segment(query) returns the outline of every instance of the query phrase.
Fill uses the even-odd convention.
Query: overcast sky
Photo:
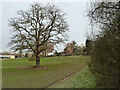
[[[86,29],[88,32],[89,26],[89,21],[87,15],[86,17],[87,11],[87,7],[88,9],[87,2],[54,2],[53,4],[57,5],[63,12],[67,13],[67,16],[66,16],[69,27],[69,31],[68,33],[69,37],[68,42],[70,42],[74,40],[79,44],[84,44],[86,39],[85,35]],[[7,47],[7,45],[10,39],[11,34],[10,29],[10,27],[8,25],[8,21],[10,18],[17,17],[17,10],[27,10],[30,6],[30,5],[34,3],[35,2],[3,2],[5,3],[0,3],[0,11],[2,14],[0,16],[2,20],[2,22],[0,22],[0,52],[3,51],[10,51],[9,47]],[[63,50],[64,46],[65,45],[60,45],[58,49],[59,51]],[[1,44],[2,42],[2,46]]]

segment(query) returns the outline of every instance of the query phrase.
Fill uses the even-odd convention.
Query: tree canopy
[[[39,67],[40,67],[40,59],[38,55],[43,51],[45,50],[45,48],[41,49],[38,48],[40,48],[48,41],[53,44],[55,45],[67,40],[67,33],[66,33],[68,30],[68,25],[65,17],[66,13],[64,13],[56,6],[52,4],[48,4],[44,5],[37,3],[36,3],[32,5],[31,6],[28,10],[25,11],[21,10],[17,12],[18,16],[19,17],[12,18],[9,20],[9,24],[12,28],[13,34],[14,34],[11,39],[12,45],[11,43],[11,48],[13,46],[20,48],[21,46],[21,42],[23,43],[24,47],[27,47],[24,49],[32,50],[36,57],[36,66]]]

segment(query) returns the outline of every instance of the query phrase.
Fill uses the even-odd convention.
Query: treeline
[[[40,50],[44,48],[45,49],[47,49],[43,51],[38,55],[42,57],[47,57],[60,56],[64,56],[79,55],[86,55],[87,50],[86,52],[86,45],[85,47],[82,43],[81,45],[77,44],[77,42],[75,41],[71,41],[73,42],[67,43],[66,44],[63,50],[63,51],[60,52],[54,49],[55,45],[50,43],[45,43],[44,46],[43,45],[40,49],[39,47]],[[14,55],[18,57],[30,57],[35,58],[35,55],[29,50],[24,50],[24,48],[19,48],[17,47],[12,50],[14,50],[14,54],[12,51],[11,53],[7,51],[1,52],[0,54],[3,55]]]
[[[95,76],[95,80],[97,87],[108,88],[120,88],[120,69],[119,71],[120,63],[120,54],[119,56],[120,48],[120,2],[92,2],[91,5],[91,9],[90,7],[89,13],[88,15],[91,21],[91,25],[93,29],[92,32],[92,37],[89,37],[86,42],[87,52],[91,57],[91,61],[89,65],[91,71],[94,75]],[[97,30],[97,34],[95,34],[96,32]],[[99,29],[99,33],[98,31]]]

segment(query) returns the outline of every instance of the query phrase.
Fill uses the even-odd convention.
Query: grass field
[[[47,67],[47,70],[30,70],[24,69],[30,66],[28,65],[35,65],[35,61],[31,62],[27,59],[29,58],[16,59],[10,60],[3,60],[2,63],[2,84],[3,88],[45,88],[49,86],[50,84],[60,80],[61,79],[65,77],[65,76],[74,72],[80,71],[82,69],[86,67],[89,60],[89,57],[87,56],[69,56],[65,57],[47,57],[41,58],[41,65]]]

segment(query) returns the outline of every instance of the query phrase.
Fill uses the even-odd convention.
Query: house
[[[73,44],[72,43],[68,43],[66,46],[65,50],[64,48],[64,53],[67,55],[71,55],[73,53],[74,47],[73,49]]]

